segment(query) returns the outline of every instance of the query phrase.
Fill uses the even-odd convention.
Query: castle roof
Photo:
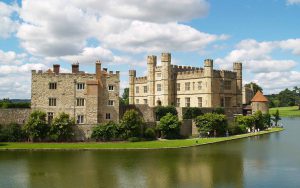
[[[268,99],[265,97],[261,91],[258,91],[252,99],[251,102],[268,102]]]

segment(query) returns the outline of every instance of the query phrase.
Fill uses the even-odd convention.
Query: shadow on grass
[[[3,146],[7,146],[9,144],[4,143],[0,143],[0,147]]]

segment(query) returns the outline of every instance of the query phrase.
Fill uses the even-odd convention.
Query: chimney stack
[[[53,71],[55,74],[59,74],[60,70],[60,65],[58,64],[53,64]]]
[[[101,79],[101,63],[98,59],[96,62],[96,79],[99,80]]]
[[[79,73],[79,63],[76,63],[72,64],[72,73],[76,74]]]

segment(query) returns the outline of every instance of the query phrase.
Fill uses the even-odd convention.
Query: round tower
[[[136,70],[129,70],[129,104],[134,104],[134,98],[135,82],[136,74]]]

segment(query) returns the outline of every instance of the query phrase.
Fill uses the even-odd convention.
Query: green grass
[[[245,134],[226,137],[212,138],[195,138],[191,139],[171,140],[158,140],[154,141],[132,142],[90,142],[68,143],[31,143],[23,142],[15,143],[11,142],[7,143],[0,143],[0,150],[19,149],[39,150],[40,149],[150,149],[173,148],[188,147],[220,142],[232,140],[269,133],[273,132],[282,131],[284,128],[272,128],[272,129],[264,131],[257,133],[251,133]]]
[[[278,108],[279,112],[279,113],[281,117],[300,117],[300,110],[298,110],[299,108],[298,106],[295,106],[291,107],[284,107],[272,108],[269,110],[270,114],[274,114]]]

